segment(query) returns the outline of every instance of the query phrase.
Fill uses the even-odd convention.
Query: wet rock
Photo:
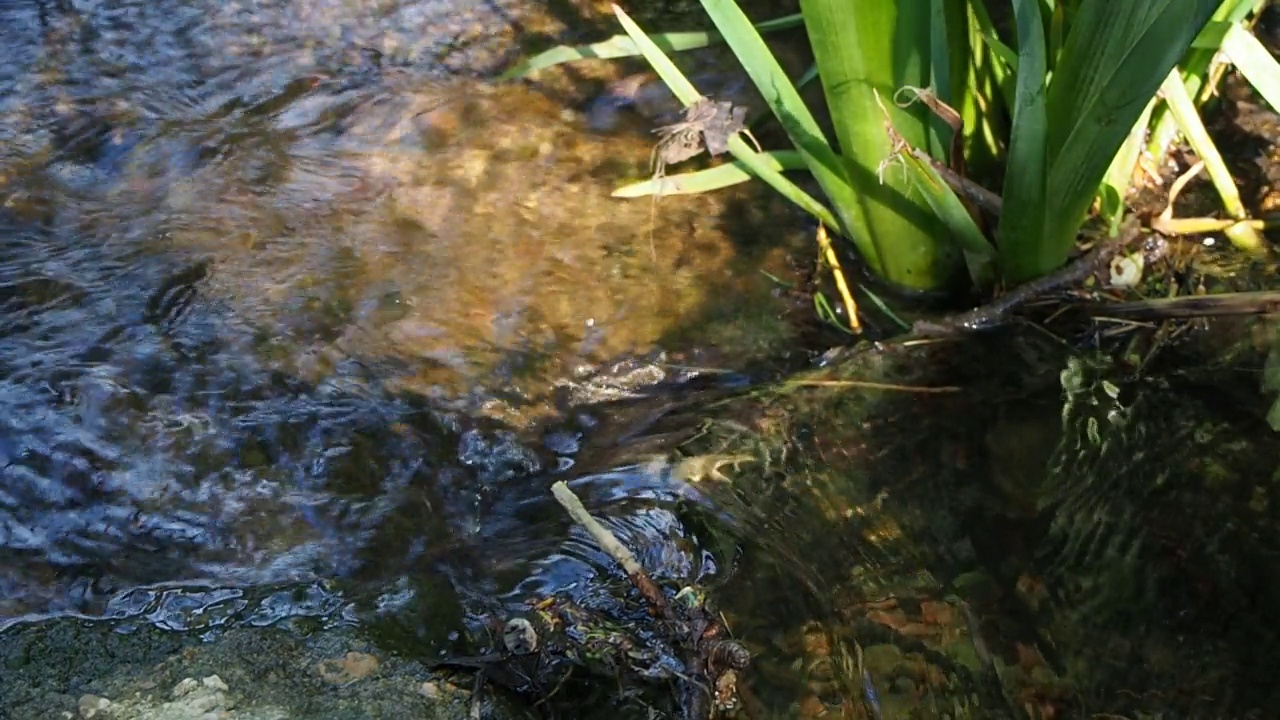
[[[113,702],[104,698],[86,696],[80,700],[81,717],[108,720],[282,720],[288,716],[284,710],[276,708],[256,708],[237,713],[234,701],[228,696],[229,688],[218,676],[212,675],[199,680],[187,677],[172,688],[170,701],[158,698],[151,694],[137,693],[132,697]]]
[[[523,445],[513,433],[501,429],[489,435],[477,429],[465,431],[459,441],[458,456],[462,464],[475,468],[481,480],[486,483],[499,483],[518,477],[526,477],[541,470],[541,463],[535,454]]]
[[[79,717],[89,720],[103,716],[111,708],[112,702],[105,698],[88,694],[81,697],[78,702]]]
[[[340,659],[326,659],[317,665],[316,671],[325,682],[337,685],[343,685],[361,680],[377,672],[380,663],[376,657],[367,653],[349,652]]]

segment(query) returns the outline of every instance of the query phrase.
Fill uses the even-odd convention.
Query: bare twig
[[[1132,223],[1125,231],[1122,237],[1112,241],[1101,242],[1085,255],[1054,272],[1020,286],[987,304],[969,311],[937,320],[920,320],[913,325],[913,335],[929,337],[945,337],[975,331],[993,328],[1006,323],[1015,311],[1037,298],[1065,287],[1079,284],[1105,267],[1117,253],[1139,235],[1139,227]]]
[[[939,175],[955,192],[971,202],[980,209],[994,216],[999,217],[1002,211],[1002,201],[1001,197],[978,183],[955,172],[946,165],[928,155],[928,153],[916,148],[911,148],[912,155],[923,162],[928,162]]]
[[[959,392],[962,388],[955,386],[915,386],[867,381],[847,380],[789,380],[784,382],[785,385],[820,387],[844,387],[866,389],[930,394]]]
[[[1188,296],[1117,303],[1100,303],[1088,305],[1087,310],[1091,313],[1099,313],[1129,321],[1149,321],[1180,318],[1280,314],[1280,292],[1273,291],[1230,293],[1205,296]]]
[[[559,481],[552,486],[552,492],[557,501],[562,505],[574,521],[583,527],[610,557],[621,566],[628,577],[657,614],[665,619],[671,617],[670,608],[660,588],[656,585],[636,559],[633,553],[619,541],[611,532],[592,517],[575,494],[570,490],[565,482]]]

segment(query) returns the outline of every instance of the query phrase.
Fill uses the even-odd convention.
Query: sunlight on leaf
[[[697,194],[729,187],[753,179],[751,172],[738,160],[716,167],[652,179],[619,188],[612,193],[612,197],[631,198],[650,196],[656,193],[661,196]],[[759,154],[763,164],[777,171],[806,170],[803,158],[795,151],[774,151]]]

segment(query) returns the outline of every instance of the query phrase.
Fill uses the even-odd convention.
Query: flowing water
[[[966,351],[929,350],[914,360],[856,360],[847,373],[916,385],[968,384],[968,394],[752,391],[777,368],[803,361],[806,334],[771,278],[799,279],[789,259],[811,250],[792,211],[757,187],[651,204],[610,198],[609,192],[648,171],[651,118],[613,116],[614,98],[592,103],[624,69],[593,63],[530,86],[486,80],[526,48],[614,31],[598,9],[566,3],[415,1],[0,0],[0,556],[0,633],[14,634],[56,619],[92,620],[118,634],[161,631],[212,642],[246,627],[363,632],[381,652],[422,659],[474,652],[493,622],[532,599],[565,594],[590,611],[619,612],[627,583],[549,497],[549,483],[564,477],[664,585],[712,587],[736,635],[758,655],[761,699],[787,717],[1024,717],[1048,707],[1117,708],[1088,695],[1127,689],[1071,682],[1079,655],[1049,649],[1096,629],[1060,618],[1113,618],[1081,601],[1052,616],[1039,577],[1080,579],[1091,557],[1032,551],[1042,537],[1071,546],[1093,493],[1059,440],[1091,437],[1082,404],[1061,412],[1063,359],[1037,342]],[[1156,619],[1198,617],[1242,596],[1230,578],[1202,569],[1203,547],[1174,542],[1172,521],[1157,524],[1155,549],[1115,539],[1119,567],[1183,552],[1164,580],[1185,586]],[[1242,450],[1214,465],[1216,489],[1254,503],[1257,517],[1215,541],[1247,545],[1270,578],[1263,532],[1272,506],[1233,482],[1260,470]],[[1248,662],[1245,652],[1191,684],[1178,664],[1202,645],[1168,649],[1159,678],[1200,701]],[[736,81],[707,56],[700,77],[733,93]],[[676,25],[695,17],[676,2],[650,11]],[[1119,663],[1150,646],[1098,643]],[[1041,528],[1047,502],[1077,519]],[[1037,487],[1051,457],[1064,486]],[[994,358],[1020,358],[1001,374],[979,372]],[[1139,694],[1123,710],[1137,712],[1160,702]],[[1208,521],[1170,513],[1199,534]]]
[[[503,533],[501,517],[543,489],[520,481],[565,457],[540,446],[536,421],[556,415],[557,378],[571,378],[610,358],[676,344],[690,315],[721,313],[721,355],[688,356],[686,363],[761,356],[788,338],[786,325],[769,316],[765,250],[739,249],[717,203],[685,202],[650,221],[650,205],[611,200],[606,193],[643,167],[645,138],[592,135],[572,109],[531,89],[474,80],[512,57],[514,35],[559,22],[536,7],[401,1],[361,7],[341,2],[33,2],[0,3],[4,59],[0,80],[1,394],[3,401],[0,616],[4,625],[50,614],[140,618],[183,628],[196,608],[244,604],[225,590],[195,588],[200,583],[246,588],[394,570],[385,542],[402,554],[442,553],[444,539]],[[300,604],[261,600],[240,614],[310,612],[328,605],[319,597]],[[396,513],[406,516],[402,534],[378,538]],[[746,300],[746,310],[714,302],[730,292]]]

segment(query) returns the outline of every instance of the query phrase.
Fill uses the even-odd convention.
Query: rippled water
[[[126,618],[178,629],[313,616],[346,623],[349,598],[333,581],[369,580],[368,609],[403,605],[419,591],[396,578],[433,568],[449,580],[431,601],[482,610],[501,594],[564,586],[588,570],[580,560],[543,556],[560,546],[566,527],[535,474],[568,467],[586,425],[557,418],[567,388],[555,384],[619,355],[648,352],[676,341],[689,312],[728,316],[725,333],[742,334],[743,323],[707,303],[734,293],[763,329],[736,346],[751,352],[785,340],[785,328],[749,303],[771,302],[769,282],[753,270],[768,258],[736,250],[714,200],[684,202],[655,216],[648,204],[611,200],[607,191],[644,171],[648,137],[593,135],[571,105],[526,88],[477,80],[508,63],[523,43],[573,36],[592,21],[555,16],[535,4],[507,2],[115,2],[0,1],[0,524],[0,627],[51,615]],[[669,537],[679,525],[654,509],[634,517],[636,536]]]

